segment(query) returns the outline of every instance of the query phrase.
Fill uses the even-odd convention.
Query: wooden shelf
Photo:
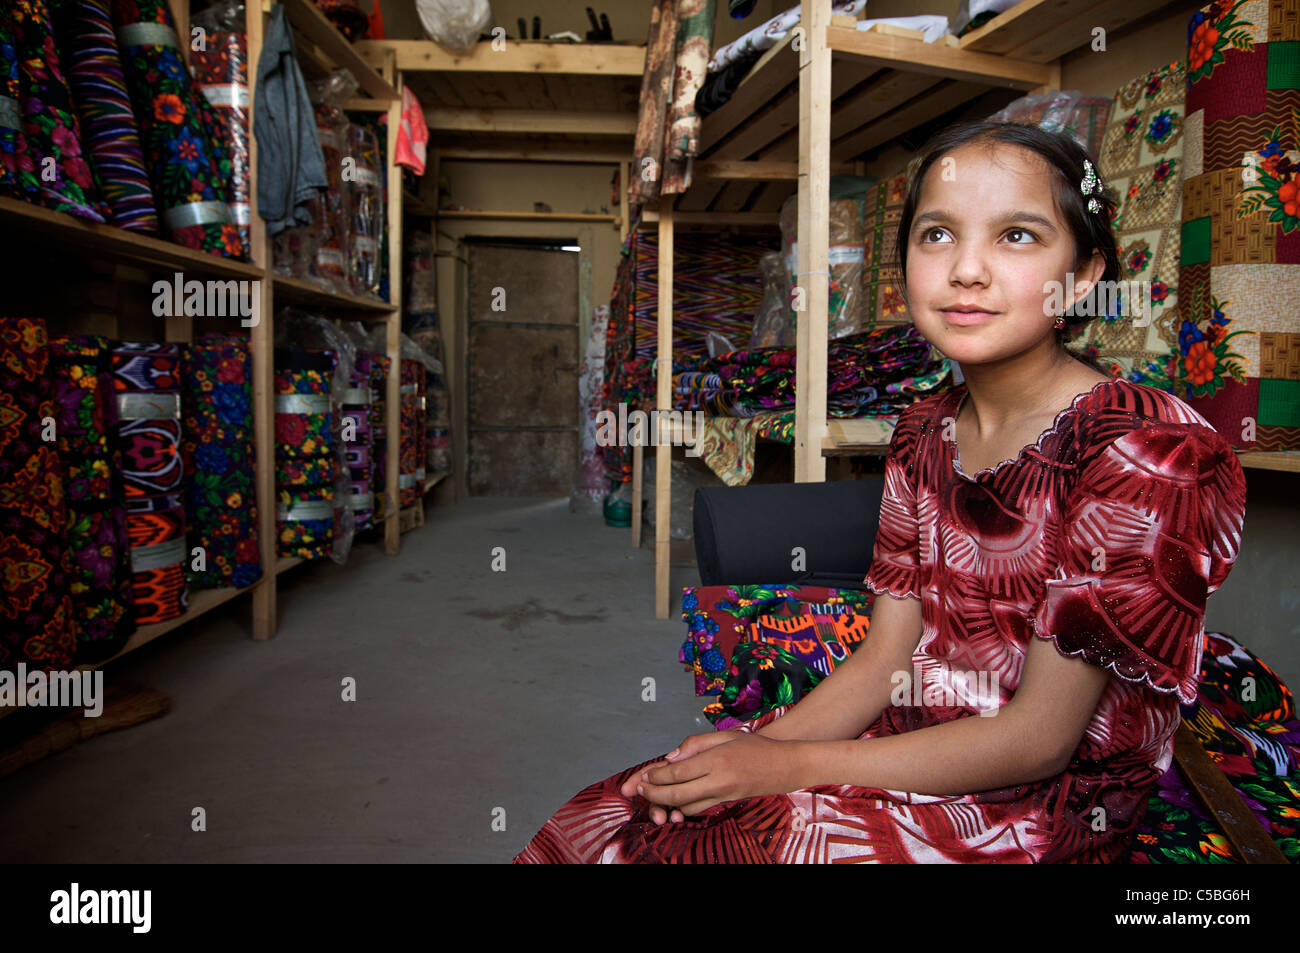
[[[1300,451],[1280,452],[1247,452],[1238,452],[1238,459],[1242,466],[1247,468],[1264,469],[1291,472],[1300,472]]]
[[[1168,5],[1170,0],[1059,0],[1023,0],[1016,5],[960,39],[961,50],[1007,55],[1030,63],[1048,63],[1092,42],[1094,28],[1101,27],[1108,33]]]
[[[423,490],[425,494],[433,487],[446,478],[449,474],[445,473],[439,473],[425,480]]]
[[[370,66],[354,46],[348,42],[310,0],[283,0],[287,17],[293,28],[308,42],[299,44],[299,53],[326,69],[335,66],[347,68],[357,80],[363,90],[376,100],[392,101],[400,99],[400,95],[394,87]]]
[[[283,304],[293,304],[335,312],[363,312],[372,320],[387,320],[396,309],[388,303],[376,299],[344,293],[328,291],[306,280],[278,275],[272,275],[273,302],[277,309]]]
[[[597,213],[573,213],[505,211],[455,210],[441,210],[436,213],[439,218],[451,220],[498,220],[521,221],[560,221],[617,223],[621,220],[617,215]]]
[[[282,573],[299,565],[308,561],[303,557],[288,557],[280,556],[277,561],[275,571],[277,576]]]
[[[88,251],[94,252],[96,258],[182,272],[189,276],[204,276],[227,279],[263,280],[264,271],[255,265],[187,248],[163,239],[140,234],[110,225],[85,221],[74,216],[9,198],[0,198],[0,231],[26,243],[47,243],[58,248],[57,254],[73,258]]]

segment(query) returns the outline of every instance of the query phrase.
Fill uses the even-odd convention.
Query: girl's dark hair
[[[1094,249],[1100,253],[1105,263],[1102,282],[1117,282],[1122,275],[1115,235],[1111,223],[1117,205],[1108,189],[1101,195],[1084,196],[1080,188],[1085,175],[1084,161],[1090,156],[1072,137],[1017,123],[985,121],[955,125],[946,129],[930,141],[909,171],[909,181],[897,232],[896,250],[901,280],[905,283],[909,235],[919,202],[922,184],[929,169],[944,156],[963,146],[983,143],[1019,146],[1041,157],[1057,173],[1053,176],[1055,205],[1073,238],[1076,250],[1076,267],[1090,259]],[[1095,287],[1078,303],[1085,316],[1076,316],[1073,306],[1065,312],[1066,328],[1057,333],[1062,342],[1073,336],[1077,329],[1098,316],[1098,306],[1112,300],[1109,295],[1102,297],[1100,287]],[[1090,212],[1087,207],[1088,197],[1099,199],[1100,212]]]

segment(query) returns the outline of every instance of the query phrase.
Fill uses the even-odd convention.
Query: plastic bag
[[[857,199],[830,200],[828,266],[829,276],[827,330],[830,340],[865,331],[865,303],[862,289],[865,257],[865,233],[861,204]],[[799,285],[797,274],[798,262],[797,234],[798,224],[797,195],[792,195],[782,206],[780,217],[783,257],[788,280],[792,289]]]
[[[1047,131],[1067,134],[1087,150],[1095,162],[1098,158],[1112,103],[1111,97],[1085,95],[1076,89],[1022,97],[991,116],[989,120],[1037,126]]]
[[[709,331],[706,338],[709,356],[711,359],[716,358],[724,354],[730,353],[736,349],[729,339],[723,335],[713,331]]]
[[[603,461],[597,442],[597,417],[601,408],[604,374],[606,334],[610,310],[608,305],[595,307],[591,321],[583,359],[578,375],[579,407],[582,428],[578,472],[574,487],[570,495],[569,512],[599,512],[608,487]]]
[[[319,142],[324,156],[328,187],[324,194],[313,198],[308,204],[313,223],[315,250],[308,274],[294,276],[306,278],[332,292],[345,293],[350,291],[349,267],[350,255],[349,230],[351,189],[345,187],[343,178],[344,160],[348,153],[349,121],[339,106],[357,91],[358,83],[349,71],[339,69],[326,78],[307,83],[309,97],[312,101]]]
[[[492,25],[493,17],[488,0],[416,0],[416,7],[422,27],[431,39],[450,51],[461,53],[468,53],[478,41],[480,35]]]
[[[796,342],[795,314],[791,302],[791,289],[789,276],[780,253],[770,252],[760,258],[760,269],[763,277],[764,295],[755,319],[749,347],[753,348],[782,346],[793,346]]]
[[[349,194],[345,204],[348,211],[348,276],[352,293],[379,297],[381,274],[380,250],[385,221],[384,193],[379,145],[374,132],[354,123],[347,127],[348,158],[352,164],[343,172],[344,185]]]
[[[670,539],[693,540],[693,506],[696,488],[707,486],[723,486],[723,482],[699,458],[673,459],[671,464]],[[656,495],[656,462],[653,454],[647,454],[644,460],[642,488],[645,501],[643,508],[643,518],[653,530],[655,525]]]

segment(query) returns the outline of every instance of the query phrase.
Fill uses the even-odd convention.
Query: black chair
[[[862,581],[870,565],[883,490],[883,477],[849,481],[697,488],[694,500],[694,544],[702,585],[800,584],[865,589]],[[804,552],[803,571],[796,569],[796,546]]]

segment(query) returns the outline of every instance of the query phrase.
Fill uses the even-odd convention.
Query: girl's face
[[[908,240],[906,284],[911,315],[919,332],[947,356],[963,365],[994,363],[1055,343],[1052,282],[1059,283],[1064,308],[1083,297],[1104,270],[1100,255],[1074,275],[1075,288],[1072,297],[1065,276],[1076,268],[1074,239],[1055,207],[1050,166],[1037,155],[1016,145],[982,143],[962,146],[935,162],[926,173]]]

